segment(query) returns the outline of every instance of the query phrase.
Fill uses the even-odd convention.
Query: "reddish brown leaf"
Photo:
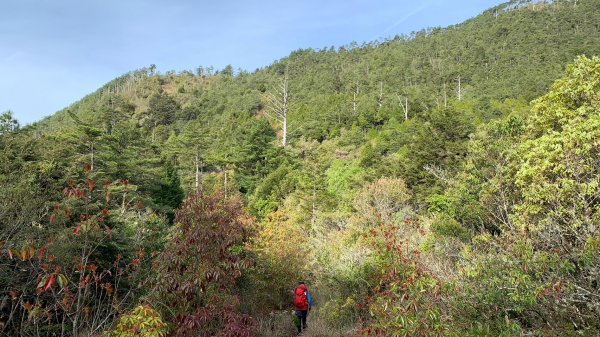
[[[52,286],[55,282],[55,276],[53,275],[51,275],[48,279],[44,288],[44,291],[48,291]]]
[[[38,255],[38,262],[42,263],[41,262],[43,257],[44,251],[45,253],[46,248],[47,247],[43,246],[38,250],[37,257]]]

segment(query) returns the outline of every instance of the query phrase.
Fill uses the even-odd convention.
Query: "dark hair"
[[[297,284],[302,285],[306,283],[302,281],[301,281]]]

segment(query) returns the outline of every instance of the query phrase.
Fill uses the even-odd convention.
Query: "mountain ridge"
[[[465,72],[464,80],[482,86],[477,90],[490,93],[499,91],[493,83],[487,83],[484,77],[507,82],[515,81],[518,73],[538,69],[538,80],[532,79],[528,85],[530,92],[526,94],[526,99],[531,99],[547,88],[553,78],[557,77],[563,69],[564,65],[580,54],[594,54],[598,52],[598,33],[599,27],[593,25],[594,1],[579,2],[579,10],[591,15],[583,19],[574,15],[563,18],[554,15],[573,5],[571,1],[555,1],[550,3],[537,1],[511,1],[486,10],[480,15],[458,24],[442,28],[427,28],[407,36],[398,36],[386,41],[376,41],[364,43],[360,46],[355,43],[340,47],[335,52],[340,60],[334,62],[339,64],[345,61],[341,53],[362,54],[361,51],[377,49],[392,49],[390,53],[414,59],[420,59],[418,63],[429,62],[434,69],[437,61],[447,69],[428,72],[436,77],[438,82],[444,82],[449,86],[454,87],[458,73]],[[507,23],[514,20],[515,13],[522,19],[531,19],[535,22],[546,23],[546,28],[539,24],[534,27],[522,27],[534,29],[539,36],[551,36],[549,31],[554,30],[559,36],[555,38],[532,42],[530,37],[506,28]],[[261,72],[269,72],[283,62],[292,62],[302,55],[332,53],[332,49],[300,49],[290,53],[290,55],[249,73],[243,70],[239,73],[254,75]],[[500,52],[504,47],[498,44],[487,51],[483,41],[488,41],[496,35],[506,37],[504,43],[512,50],[524,50],[528,48],[535,52],[531,55],[505,53],[503,56]],[[148,67],[121,75],[81,100],[89,99],[125,80],[128,76],[143,73],[155,75]],[[453,53],[450,47],[441,40],[456,39],[456,34],[467,46],[460,46],[463,55]],[[484,24],[478,21],[491,22],[490,27],[483,36],[471,36],[472,40],[460,35],[470,35],[473,30],[481,29]],[[406,71],[398,73],[393,66],[384,64],[371,66],[397,73],[393,77],[410,77]],[[515,97],[521,88],[517,85],[515,90],[506,90],[511,85],[504,83],[504,91],[499,98]],[[577,35],[588,35],[584,46],[577,47],[571,45]],[[424,51],[416,54],[398,49],[414,49],[414,44],[425,44]],[[487,72],[480,71],[474,78],[464,67],[489,68]],[[559,20],[565,20],[564,24],[573,26],[574,34],[568,35],[570,27],[561,30]],[[563,65],[553,69],[540,69],[544,63]],[[411,65],[404,60],[396,57],[390,59],[404,63],[397,68],[406,68]],[[378,78],[371,81],[395,82],[379,74]],[[559,47],[574,49],[555,56]],[[81,103],[76,102],[61,111],[74,108]],[[453,62],[452,59],[466,57],[464,61]],[[550,55],[548,62],[542,59],[546,54]],[[402,86],[396,82],[389,86],[396,87]],[[532,46],[535,42],[546,47]],[[208,72],[210,77],[213,70],[209,67]],[[163,75],[175,74],[171,70]],[[184,70],[180,74],[192,74]],[[534,18],[541,15],[545,18]],[[232,73],[234,69],[227,69]],[[524,64],[531,63],[529,67]]]

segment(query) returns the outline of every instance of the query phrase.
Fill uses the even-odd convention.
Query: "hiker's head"
[[[297,284],[300,285],[305,285],[305,282],[301,281]]]

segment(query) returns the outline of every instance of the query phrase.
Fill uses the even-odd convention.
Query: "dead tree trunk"
[[[284,148],[287,144],[287,135],[288,129],[287,125],[289,109],[289,94],[288,77],[288,73],[287,68],[284,76],[279,85],[277,89],[277,94],[269,93],[268,97],[268,101],[269,105],[267,114],[278,123],[282,124],[281,125],[282,131],[282,145]]]
[[[408,111],[409,107],[408,102],[408,95],[406,92],[404,96],[402,96],[399,94],[397,94],[397,97],[399,101],[399,103],[404,113],[405,121],[408,120]]]
[[[444,108],[447,108],[447,95],[446,86],[446,82],[444,82],[443,87],[444,103]]]
[[[198,190],[199,188],[200,181],[200,177],[201,161],[199,156],[197,152],[196,154],[195,159],[195,189]]]
[[[378,109],[381,110],[383,103],[383,82],[380,82],[380,88],[378,100]]]
[[[353,102],[352,100],[353,106],[353,113],[355,117],[357,114],[357,103],[358,105],[357,97],[359,93],[359,86],[358,81],[357,81],[354,92],[353,93]]]
[[[93,171],[94,171],[94,143],[92,140],[91,145],[91,157],[90,170]]]

